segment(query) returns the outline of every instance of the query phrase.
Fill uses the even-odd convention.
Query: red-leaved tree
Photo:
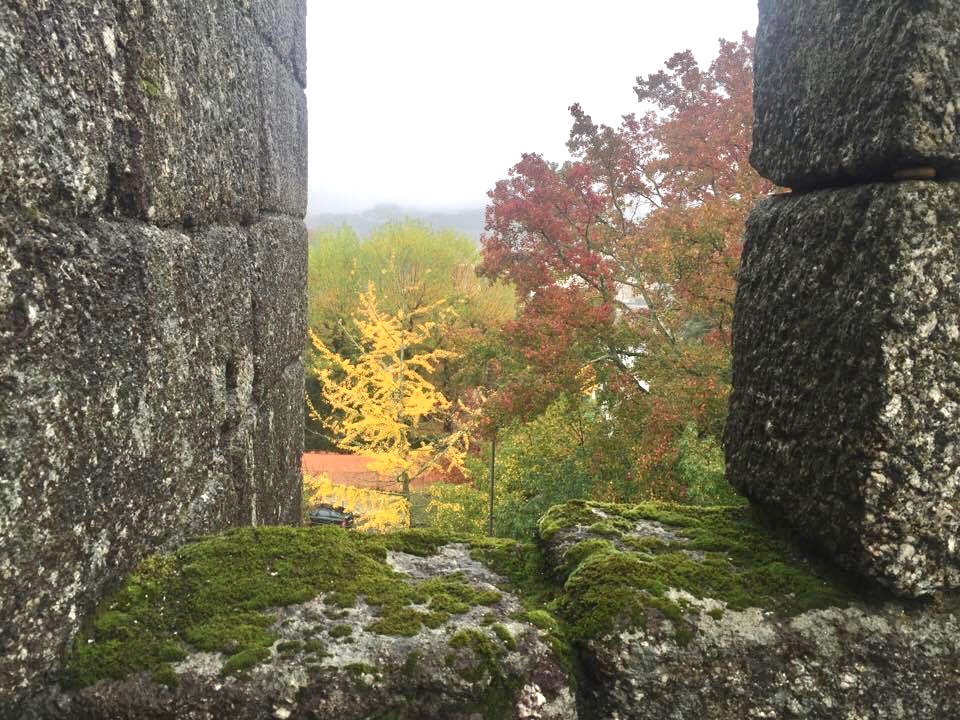
[[[721,41],[719,54],[706,70],[699,67],[689,51],[672,56],[663,71],[638,80],[635,90],[645,112],[624,116],[618,128],[595,123],[578,104],[570,108],[574,120],[568,144],[573,160],[559,165],[528,153],[490,193],[481,273],[514,282],[521,304],[519,316],[505,331],[521,363],[499,392],[498,402],[519,416],[543,407],[561,392],[576,393],[592,385],[606,411],[621,420],[624,435],[633,443],[640,493],[653,497],[678,496],[669,474],[676,438],[686,423],[695,422],[701,433],[720,436],[728,396],[732,309],[744,222],[755,200],[773,189],[750,167],[753,38],[745,33],[739,42]]]

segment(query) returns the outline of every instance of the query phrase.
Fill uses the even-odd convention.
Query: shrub
[[[713,436],[699,437],[696,424],[688,423],[677,441],[677,460],[675,466],[675,474],[686,489],[686,501],[693,504],[712,505],[738,504],[743,501],[736,493],[726,480],[724,452]]]
[[[460,533],[483,534],[487,530],[488,497],[486,493],[470,484],[453,484],[437,483],[426,488],[424,492],[429,498],[426,510],[429,524],[441,532],[450,533]]]

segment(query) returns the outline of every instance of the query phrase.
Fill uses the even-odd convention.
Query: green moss
[[[224,664],[222,670],[222,674],[227,675],[233,675],[238,674],[255,666],[270,657],[270,651],[262,647],[253,647],[241,651],[231,656]]]
[[[644,623],[648,608],[655,607],[676,624],[683,623],[683,613],[678,606],[660,597],[665,587],[655,595],[646,589],[651,564],[629,554],[614,552],[588,556],[572,574],[565,585],[565,594],[561,602],[562,612],[570,626],[572,636],[577,639],[595,638],[613,632],[619,625],[634,626]]]
[[[622,543],[629,549],[645,553],[658,553],[668,549],[669,546],[664,541],[657,537],[651,536],[644,536],[626,535],[621,538]]]
[[[300,652],[304,649],[304,642],[297,640],[293,640],[289,641],[283,641],[278,643],[276,647],[278,654],[285,656],[289,656],[294,655]]]
[[[385,551],[389,550],[406,553],[422,557],[433,556],[442,546],[455,541],[463,541],[462,537],[446,534],[427,528],[415,528],[392,533],[388,535],[372,536],[371,546],[382,548],[385,556]]]
[[[413,608],[400,608],[378,619],[366,627],[368,631],[383,635],[404,636],[410,637],[415,635],[420,631],[425,614]]]
[[[351,663],[343,667],[344,671],[345,671],[357,678],[367,675],[377,676],[378,672],[377,668],[365,663],[358,662],[356,663]]]
[[[585,507],[598,509],[611,518],[600,528],[606,536],[609,529],[628,530],[637,520],[654,521],[673,527],[679,540],[670,542],[620,534],[620,551],[611,541],[592,537],[568,549],[558,570],[564,588],[556,604],[572,639],[581,640],[603,636],[621,627],[643,624],[651,609],[671,620],[680,644],[690,639],[693,627],[686,617],[696,610],[666,597],[669,588],[682,590],[697,598],[712,598],[724,601],[731,610],[758,607],[788,617],[816,608],[847,605],[854,597],[853,589],[840,578],[800,553],[790,539],[776,533],[745,507],[713,508],[650,504],[623,506],[578,502],[552,509],[544,518],[548,535],[557,533],[571,517],[581,526]]]
[[[556,533],[563,529],[579,526],[590,526],[597,522],[599,518],[598,514],[593,511],[594,504],[581,500],[577,500],[554,506],[543,515],[538,523],[537,534],[544,541],[550,541]]]
[[[176,689],[180,684],[179,676],[173,669],[169,663],[162,663],[154,668],[151,672],[151,679],[155,682],[171,689]]]
[[[515,593],[524,605],[523,618],[537,626],[564,662],[571,661],[570,645],[646,622],[650,612],[670,619],[680,643],[690,638],[694,628],[688,617],[699,610],[666,597],[672,587],[698,598],[716,598],[733,610],[756,606],[786,617],[814,608],[847,604],[854,594],[836,578],[797,552],[791,541],[743,508],[709,508],[651,504],[620,506],[578,501],[553,508],[540,520],[539,536],[545,539],[574,524],[589,532],[588,538],[567,549],[558,567],[547,568],[537,545],[501,539],[454,537],[417,529],[380,537],[329,528],[246,528],[194,541],[171,555],[148,558],[104,602],[78,635],[67,663],[67,683],[75,687],[144,670],[169,681],[172,664],[198,648],[229,655],[224,672],[240,672],[269,657],[276,638],[272,608],[301,603],[321,594],[338,617],[361,598],[378,613],[368,631],[411,637],[425,627],[436,628],[468,609],[501,602],[500,592],[479,590],[460,574],[411,583],[385,562],[389,550],[427,556],[451,540],[468,543],[471,555],[504,578],[501,589]],[[494,706],[512,691],[512,685],[487,660],[507,651],[509,631],[489,612],[483,620],[491,629],[452,637],[451,652],[472,657],[468,672],[493,678]],[[636,522],[657,521],[673,528],[676,541],[632,535]],[[302,650],[319,659],[326,650],[313,628]],[[289,640],[276,646],[282,655],[300,652]],[[350,641],[345,625],[333,627],[329,635]]]
[[[422,659],[421,653],[417,650],[412,650],[408,655],[405,660],[402,667],[402,673],[405,677],[412,678],[415,674]]]
[[[341,638],[352,635],[353,630],[351,626],[344,624],[338,624],[331,628],[328,633],[331,638]]]
[[[417,585],[416,592],[424,602],[429,598],[430,608],[455,614],[465,613],[470,607],[480,605],[492,605],[498,603],[501,598],[501,594],[495,591],[478,590],[468,583],[462,574],[456,573],[449,575],[430,579]]]
[[[591,538],[582,541],[568,548],[564,553],[560,564],[555,571],[560,578],[565,578],[589,556],[615,552],[616,548],[611,541],[606,539]]]
[[[526,612],[522,614],[521,619],[532,624],[539,629],[556,633],[559,629],[559,623],[547,610],[535,609]]]
[[[499,592],[493,591],[481,591],[475,595],[477,605],[494,605],[500,602],[502,596]]]
[[[450,614],[442,611],[433,611],[422,614],[421,621],[427,628],[435,629],[441,626],[450,620]]]
[[[304,652],[313,654],[317,656],[322,657],[327,655],[326,646],[323,641],[316,639],[309,639],[303,642],[303,648]]]
[[[142,76],[139,81],[140,88],[145,95],[151,98],[159,97],[162,93],[160,87],[150,79]]]
[[[482,691],[476,702],[463,709],[468,712],[472,710],[487,720],[499,720],[509,715],[521,684],[521,678],[504,673],[502,659],[505,653],[492,638],[482,631],[470,628],[457,631],[451,638],[449,644],[456,653],[447,660],[459,669],[461,675],[465,680],[479,685]]]
[[[540,548],[534,544],[502,539],[476,538],[471,543],[471,554],[473,558],[483,563],[505,579],[503,589],[517,594],[525,610],[512,615],[515,619],[534,624],[547,632],[544,639],[553,650],[556,658],[572,679],[573,675],[573,662],[566,624],[558,615],[558,605],[562,587],[547,570]],[[601,540],[605,547],[614,547],[607,541]],[[489,625],[495,622],[495,617],[491,617]],[[590,517],[595,519],[596,515],[591,512]]]
[[[542,555],[535,544],[495,538],[474,538],[470,544],[472,558],[482,563],[506,580],[502,589],[518,595],[526,607],[533,608],[541,607],[553,597],[557,589],[545,569]]]
[[[449,644],[451,648],[468,651],[471,661],[462,672],[463,677],[472,682],[484,681],[498,677],[501,671],[499,660],[501,652],[494,641],[485,633],[475,629],[468,628],[459,630],[451,637]]]
[[[170,555],[147,558],[103,604],[78,634],[67,662],[65,682],[72,687],[86,686],[104,678],[122,678],[134,672],[161,670],[163,664],[182,659],[193,649],[229,654],[231,670],[248,663],[262,661],[277,638],[271,627],[275,619],[269,609],[300,603],[323,594],[326,602],[342,608],[353,607],[360,596],[380,614],[371,627],[372,631],[407,635],[416,633],[423,624],[435,628],[454,614],[478,605],[498,603],[499,593],[474,589],[460,574],[419,583],[408,582],[385,562],[387,549],[428,555],[450,539],[425,531],[409,531],[388,536],[371,536],[330,527],[311,528],[263,527],[238,529],[219,535],[196,539]],[[412,610],[411,604],[430,604],[430,612]]]
[[[508,651],[514,651],[517,647],[516,641],[507,627],[499,623],[497,623],[492,625],[491,629]]]
[[[275,636],[267,630],[272,620],[264,614],[241,612],[230,616],[217,615],[207,621],[187,626],[183,634],[185,640],[199,650],[224,653],[230,655],[250,647],[265,647],[272,644]]]

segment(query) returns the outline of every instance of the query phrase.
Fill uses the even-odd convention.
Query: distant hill
[[[372,229],[386,222],[414,219],[419,220],[437,229],[453,229],[478,240],[484,228],[484,210],[480,208],[472,208],[455,211],[440,211],[406,208],[391,204],[379,204],[367,210],[351,213],[313,213],[306,216],[306,224],[308,228],[313,229],[322,227],[347,225],[362,237],[368,235]]]

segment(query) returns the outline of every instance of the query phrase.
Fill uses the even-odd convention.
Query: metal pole
[[[494,509],[495,487],[495,468],[496,446],[496,432],[494,432],[491,442],[489,479],[488,536],[494,537]]]

